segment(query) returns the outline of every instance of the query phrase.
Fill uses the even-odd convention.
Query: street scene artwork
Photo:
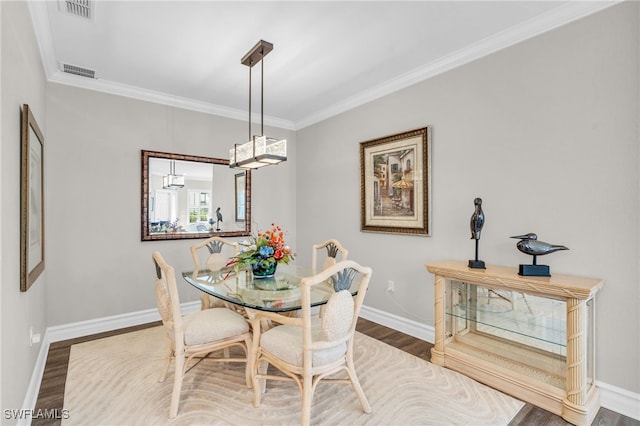
[[[397,216],[413,217],[415,213],[415,196],[412,164],[415,164],[415,149],[411,148],[374,155],[373,160],[374,165],[373,196],[374,204],[373,213],[374,217]]]
[[[371,232],[385,232],[407,234],[428,235],[429,195],[429,158],[430,128],[426,128],[361,143],[361,230]]]

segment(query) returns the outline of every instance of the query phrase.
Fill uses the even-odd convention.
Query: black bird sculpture
[[[217,231],[220,231],[219,223],[223,221],[222,219],[222,215],[220,211],[221,208],[219,206],[216,210],[217,223],[216,224]]]
[[[482,198],[475,198],[474,201],[475,209],[472,215],[470,220],[471,238],[475,240],[475,260],[470,260],[468,265],[470,268],[485,269],[485,265],[484,261],[478,260],[478,249],[481,232],[485,219],[484,214],[482,210]]]
[[[470,220],[471,239],[479,240],[480,238],[482,228],[484,224],[484,214],[482,210],[482,198],[475,198],[474,200],[475,210]]]
[[[516,245],[517,249],[523,253],[533,256],[533,265],[520,265],[520,275],[549,276],[549,267],[546,265],[537,265],[537,255],[544,255],[562,250],[569,250],[566,246],[547,243],[537,239],[537,235],[534,233],[529,233],[521,235],[509,237],[520,240]]]
[[[534,233],[529,233],[519,236],[513,236],[510,238],[520,239],[516,246],[523,253],[536,256],[539,255],[543,255],[555,252],[561,250],[569,250],[568,248],[562,245],[556,245],[537,240],[537,235]]]

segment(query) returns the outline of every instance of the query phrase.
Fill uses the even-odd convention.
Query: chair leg
[[[302,390],[302,402],[301,425],[304,426],[308,426],[310,423],[311,411],[311,407],[313,395],[313,384],[312,377],[306,375],[303,377]]]
[[[268,367],[268,362],[265,360],[255,359],[253,362],[254,366],[252,370],[252,385],[254,392],[254,401],[253,403],[254,407],[258,407],[260,404],[262,395],[265,391],[266,387],[266,379],[258,379],[257,376],[259,374],[266,374]]]
[[[318,313],[319,318],[322,318],[324,315],[326,309],[326,305],[321,305],[319,309],[319,315]]]
[[[353,363],[348,361],[346,370],[351,382],[354,389],[357,395],[361,405],[364,413],[371,413],[371,407],[365,394],[361,386],[357,377]]]
[[[205,310],[210,308],[210,304],[209,297],[206,293],[203,293],[201,296],[201,310]]]
[[[253,388],[253,373],[252,375],[253,367],[252,344],[252,338],[248,335],[244,339],[245,345],[244,349],[245,351],[246,361],[245,372],[245,376],[246,384],[248,388]]]
[[[185,362],[184,353],[180,354],[176,354],[175,359],[176,359],[174,377],[174,383],[171,401],[169,418],[175,418],[177,414],[180,398],[181,388],[184,375]]]
[[[163,371],[158,381],[159,382],[164,382],[166,379],[171,360],[173,357],[173,349],[172,351],[171,346],[169,343],[169,350],[164,364]]]

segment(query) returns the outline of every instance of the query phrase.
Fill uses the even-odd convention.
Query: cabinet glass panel
[[[470,351],[490,362],[498,362],[523,374],[532,374],[533,369],[541,370],[540,379],[557,387],[564,387],[566,372],[567,339],[566,326],[566,302],[519,292],[486,287],[447,279],[445,307],[446,311],[445,332],[449,344],[465,344],[465,351]]]

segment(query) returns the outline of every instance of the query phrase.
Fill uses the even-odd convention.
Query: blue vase
[[[273,277],[275,273],[277,265],[277,261],[259,261],[259,262],[252,264],[252,269],[254,277],[259,279],[264,278]]]

